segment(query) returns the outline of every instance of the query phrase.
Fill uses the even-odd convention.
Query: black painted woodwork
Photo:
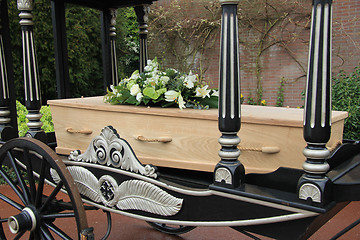
[[[147,64],[148,57],[147,44],[148,24],[147,26],[149,8],[148,5],[141,5],[143,6],[138,6],[134,7],[135,12],[137,16],[137,20],[139,24],[139,44],[140,50],[139,48],[140,54],[140,64],[139,69],[140,73],[144,72],[144,69]]]
[[[299,180],[299,193],[305,184],[320,192],[321,204],[325,204],[329,200],[330,196],[331,183],[326,175],[331,166],[325,161],[331,152],[326,148],[326,144],[330,138],[331,130],[331,37],[331,23],[332,13],[331,8],[332,0],[313,0],[313,6],[309,54],[306,94],[304,114],[304,138],[307,143],[304,153],[306,160],[303,166],[305,173],[303,177]]]
[[[103,70],[104,92],[105,94],[107,90],[112,83],[111,76],[112,69],[111,66],[111,53],[110,32],[110,19],[111,21],[110,9],[105,9],[100,12],[101,28],[102,52]]]
[[[70,82],[68,62],[68,53],[66,33],[65,14],[65,5],[63,1],[57,0],[52,0],[51,3],[52,19],[54,38],[55,61],[56,65],[56,71],[57,93],[57,98],[61,99],[64,98],[71,98],[70,91]]]
[[[14,83],[13,64],[11,52],[10,35],[8,13],[7,1],[4,0],[0,2],[0,33],[1,41],[0,52],[1,50],[0,56],[1,60],[0,73],[1,88],[0,89],[0,111],[1,115],[0,117],[1,121],[0,126],[0,139],[4,141],[14,138],[18,136],[17,114],[16,110],[15,89]]]
[[[236,1],[222,1],[222,14],[221,31],[220,54],[220,63],[219,70],[220,74],[219,87],[219,105],[218,124],[219,130],[222,134],[219,140],[221,147],[219,154],[221,161],[216,165],[214,173],[214,184],[226,187],[236,188],[244,182],[245,171],[244,167],[238,160],[238,156],[240,155],[240,151],[237,147],[240,142],[240,138],[236,135],[240,129],[241,122],[240,84],[239,51],[237,7]]]
[[[35,3],[31,0],[28,1],[18,1],[17,4],[20,14],[19,14],[22,33],[23,46],[24,76],[25,98],[25,105],[28,111],[27,118],[29,121],[27,125],[29,129],[26,135],[35,138],[47,143],[45,131],[41,128],[43,124],[40,120],[43,115],[39,112],[42,104],[41,97],[40,81],[35,47],[35,39],[33,30],[34,26],[32,11]]]

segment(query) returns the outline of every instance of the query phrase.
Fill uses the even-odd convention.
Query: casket
[[[54,100],[48,101],[52,114],[57,142],[56,152],[61,155],[68,155],[75,150],[85,151],[93,138],[99,136],[103,127],[110,126],[116,129],[118,134],[130,144],[139,160],[144,164],[151,164],[158,166],[205,171],[211,172],[220,159],[218,153],[220,146],[218,139],[221,135],[218,129],[218,109],[203,110],[168,108],[122,105],[111,105],[103,102],[103,96],[95,97]],[[241,153],[239,160],[245,165],[246,173],[257,172],[271,172],[282,166],[283,167],[301,168],[305,158],[302,153],[306,144],[303,138],[303,109],[242,105],[241,122],[241,129],[238,134],[241,140],[239,146]],[[347,112],[332,111],[332,119],[331,138],[328,144],[328,148],[333,149],[342,139],[344,120],[347,116]]]

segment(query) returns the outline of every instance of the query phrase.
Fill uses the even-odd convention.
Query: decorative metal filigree
[[[139,180],[131,180],[125,181],[118,185],[116,181],[112,176],[106,175],[102,176],[99,180],[86,168],[78,166],[69,166],[67,168],[72,176],[81,194],[98,203],[102,202],[106,207],[115,207],[121,210],[139,210],[163,216],[172,216],[178,213],[182,207],[183,200],[175,197],[153,184]],[[55,170],[51,169],[51,176],[57,184],[60,180],[58,174]]]
[[[157,174],[155,168],[149,165],[142,165],[137,158],[135,154],[128,143],[123,139],[121,139],[114,128],[109,126],[102,129],[101,134],[93,139],[85,152],[85,153],[79,155],[79,151],[74,151],[70,153],[69,160],[78,161],[97,163],[104,165],[111,166],[140,174],[148,177],[157,178]]]
[[[321,203],[321,192],[319,188],[315,185],[313,184],[307,183],[303,185],[302,185],[299,191],[299,198],[305,200],[306,200],[309,198],[311,198],[313,202]]]
[[[220,182],[225,181],[226,184],[231,184],[232,182],[232,177],[231,173],[228,169],[224,168],[218,168],[215,173],[215,180],[216,182]]]

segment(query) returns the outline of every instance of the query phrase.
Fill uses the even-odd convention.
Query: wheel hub
[[[36,217],[34,212],[30,208],[26,207],[22,210],[22,212],[17,215],[9,217],[8,220],[8,224],[10,231],[14,234],[16,234],[23,231],[33,231],[36,227]]]

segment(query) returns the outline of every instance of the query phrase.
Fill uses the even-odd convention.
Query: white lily
[[[178,99],[178,104],[180,109],[183,110],[181,109],[186,108],[185,104],[187,103],[184,101],[182,96],[180,95],[182,94],[179,94]]]
[[[194,86],[194,84],[197,80],[197,75],[195,74],[194,76],[190,70],[188,77],[187,75],[184,80],[184,85],[189,89],[193,88]]]
[[[194,96],[199,97],[205,98],[206,97],[210,97],[210,95],[209,94],[211,90],[207,90],[208,86],[209,85],[205,85],[205,86],[201,88],[197,87],[196,90],[196,95]]]
[[[211,95],[212,96],[214,96],[218,97],[219,95],[219,91],[215,90],[214,89]]]
[[[171,102],[175,101],[178,97],[180,93],[177,92],[173,90],[168,90],[170,91],[165,92],[165,99],[167,102]]]
[[[134,84],[131,88],[130,90],[130,94],[133,96],[136,96],[140,91],[141,93],[141,90],[138,84]]]

